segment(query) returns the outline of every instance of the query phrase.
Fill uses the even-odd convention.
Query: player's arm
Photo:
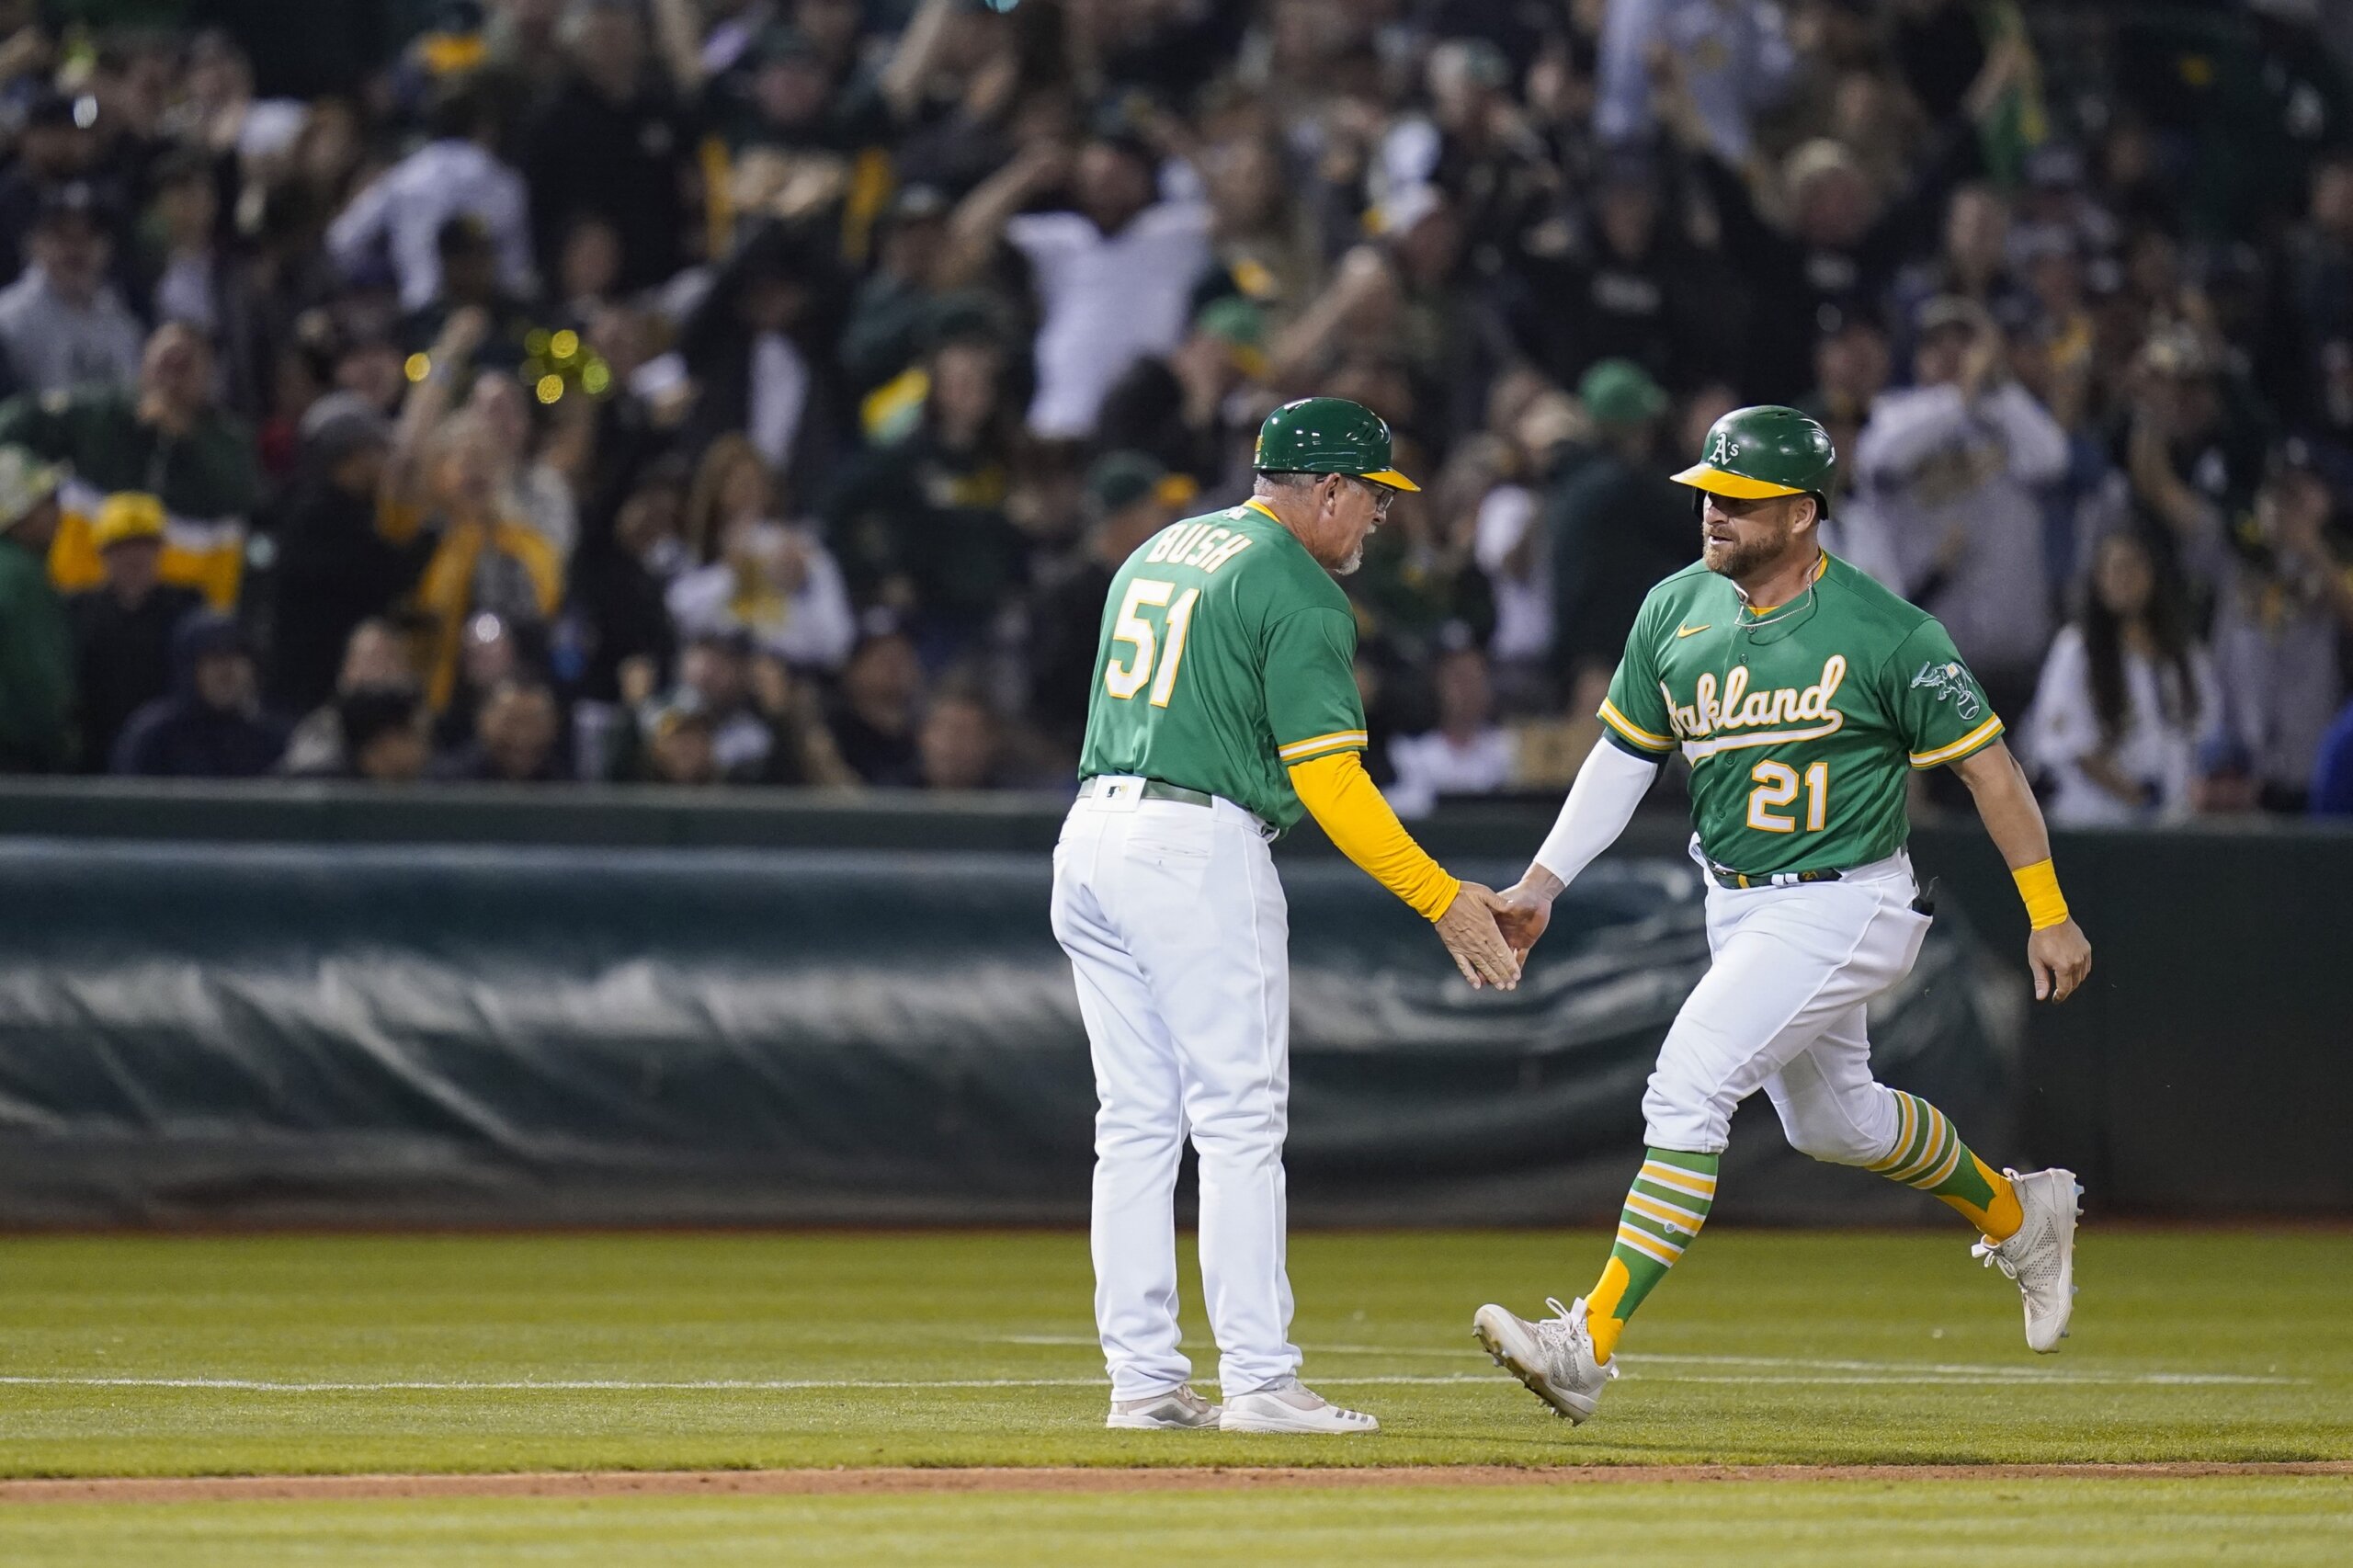
[[[1362,766],[1359,752],[1352,747],[1293,765],[1287,769],[1295,792],[1329,838],[1350,860],[1432,923],[1466,979],[1475,987],[1486,983],[1510,990],[1518,979],[1519,963],[1497,926],[1494,909],[1496,895],[1480,884],[1461,881],[1449,874],[1412,837]]]
[[[2010,869],[2029,915],[2029,960],[2039,999],[2064,1000],[2090,971],[2090,945],[2072,920],[2059,888],[2043,816],[2022,771],[2003,740],[2004,727],[1940,624],[1931,619],[1918,625],[1881,667],[1881,697],[1909,748],[1914,769],[1949,767],[1970,790],[1983,820]]]
[[[2059,886],[2044,819],[2023,771],[2005,744],[1997,740],[1949,765],[1972,794],[1991,837],[2011,870],[2029,916],[2029,960],[2038,999],[2063,1002],[2089,974],[2092,960],[2089,941],[2070,915]]]
[[[1497,922],[1522,959],[1547,926],[1553,898],[1620,836],[1656,777],[1661,761],[1675,749],[1665,701],[1655,675],[1654,611],[1646,603],[1629,636],[1626,649],[1598,711],[1602,733],[1582,765],[1554,825],[1518,882],[1503,892]]]
[[[1267,630],[1262,676],[1267,711],[1279,758],[1302,803],[1344,855],[1431,922],[1467,981],[1508,989],[1518,982],[1519,964],[1495,923],[1492,890],[1452,878],[1413,839],[1363,767],[1360,754],[1369,737],[1353,673],[1356,629],[1347,611],[1318,606],[1283,616]]]

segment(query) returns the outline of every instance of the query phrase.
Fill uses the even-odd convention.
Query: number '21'
[[[1201,589],[1189,587],[1171,604],[1176,586],[1168,581],[1139,578],[1131,582],[1112,627],[1114,649],[1106,665],[1104,679],[1108,693],[1117,699],[1131,699],[1149,683],[1151,705],[1166,708],[1172,697],[1192,617]],[[1165,608],[1164,635],[1138,612],[1145,606]],[[1132,658],[1120,657],[1115,645],[1123,642],[1134,645]],[[1158,675],[1153,676],[1157,653]]]
[[[1771,760],[1756,763],[1750,775],[1756,785],[1748,801],[1747,826],[1770,833],[1790,833],[1798,828],[1794,817],[1769,809],[1792,803],[1802,787],[1799,772],[1785,764]],[[1822,832],[1827,821],[1828,762],[1816,760],[1805,768],[1802,782],[1807,798],[1804,826],[1808,832]]]

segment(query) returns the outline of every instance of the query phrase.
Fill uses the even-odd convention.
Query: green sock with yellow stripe
[[[1599,1280],[1586,1297],[1589,1326],[1598,1360],[1608,1361],[1628,1319],[1701,1228],[1714,1199],[1720,1156],[1652,1148],[1629,1190],[1614,1244]]]
[[[2016,1233],[2023,1219],[2011,1181],[1982,1162],[1960,1139],[1949,1119],[1928,1101],[1902,1091],[1892,1091],[1897,1103],[1899,1119],[1896,1143],[1888,1156],[1867,1168],[1934,1196],[1968,1218],[1987,1238],[1999,1243]]]

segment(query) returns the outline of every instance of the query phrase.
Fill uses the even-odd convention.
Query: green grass
[[[1552,1489],[1407,1488],[1278,1493],[602,1500],[25,1506],[0,1513],[0,1555],[16,1568],[96,1568],[113,1563],[200,1568],[289,1563],[480,1568],[625,1562],[636,1568],[736,1563],[1014,1565],[1039,1568],[1130,1562],[1283,1564],[1288,1568],[1405,1562],[1504,1568],[1558,1562],[1737,1563],[1745,1568],[1812,1568],[1828,1562],[1929,1568],[2077,1568],[2243,1561],[2279,1568],[2343,1564],[2353,1532],[2353,1490],[2338,1480],[2268,1479],[2191,1482],[1649,1483]]]
[[[2082,1247],[2077,1334],[2057,1358],[2025,1351],[2014,1288],[1970,1264],[1963,1234],[1711,1232],[1645,1307],[1599,1420],[1575,1430],[1555,1420],[1471,1346],[1470,1312],[1491,1298],[1528,1312],[1585,1286],[1604,1244],[1594,1233],[1314,1234],[1295,1237],[1291,1263],[1309,1380],[1383,1418],[1379,1437],[1310,1440],[1104,1432],[1084,1237],[1063,1233],[14,1239],[0,1243],[0,1475],[841,1465],[2075,1460],[2353,1459],[2353,1236],[2314,1232],[2112,1232],[2090,1228]],[[153,1387],[152,1380],[247,1381],[294,1387]],[[1208,1341],[1188,1274],[1188,1345]],[[550,1381],[616,1387],[475,1387]]]

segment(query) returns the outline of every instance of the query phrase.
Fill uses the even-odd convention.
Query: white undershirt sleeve
[[[1580,769],[1553,827],[1534,856],[1535,862],[1565,883],[1571,882],[1621,834],[1659,771],[1657,763],[1635,757],[1604,739],[1596,743]]]

